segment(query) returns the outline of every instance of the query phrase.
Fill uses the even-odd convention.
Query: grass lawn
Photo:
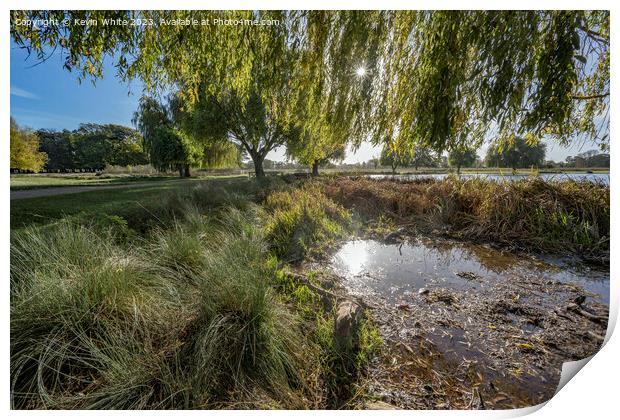
[[[46,174],[29,175],[11,175],[10,180],[10,186],[11,190],[18,190],[33,189],[68,186],[95,185],[108,185],[123,184],[135,182],[159,181],[165,179],[171,179],[171,177],[157,176],[97,176],[90,174],[52,175]]]
[[[225,185],[231,182],[253,183],[244,176],[223,176],[221,177],[204,178],[198,179],[194,178],[176,182],[158,182],[153,178],[153,185],[129,185],[125,188],[107,189],[77,193],[15,200],[11,201],[11,216],[10,225],[11,229],[16,229],[30,225],[42,225],[54,222],[66,217],[80,214],[91,215],[104,214],[126,216],[135,213],[143,213],[148,209],[161,205],[162,199],[171,191],[184,189],[188,186],[200,183],[208,183],[218,185]],[[170,180],[175,178],[159,178],[159,180]]]
[[[30,224],[47,224],[61,219],[65,217],[81,213],[92,214],[102,213],[113,214],[123,214],[142,207],[148,207],[158,201],[165,192],[184,187],[195,181],[167,184],[159,184],[154,182],[152,186],[140,186],[117,189],[105,190],[27,199],[15,200],[11,202],[11,218],[10,223],[11,229],[19,228]]]

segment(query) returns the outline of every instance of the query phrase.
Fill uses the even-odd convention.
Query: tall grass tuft
[[[259,385],[276,400],[294,405],[291,396],[295,387],[299,387],[303,381],[299,373],[304,346],[296,320],[276,298],[271,287],[276,272],[267,263],[267,246],[259,229],[235,225],[232,236],[228,229],[215,235],[205,260],[205,268],[199,277],[200,311],[185,359],[192,361],[191,374],[194,389],[204,389],[206,394],[224,397],[231,392],[242,394],[245,400],[251,399],[255,387]]]
[[[349,212],[324,194],[318,184],[310,183],[299,188],[288,191],[279,191],[273,193],[266,198],[265,206],[270,213],[270,218],[266,225],[267,239],[271,243],[274,253],[288,261],[300,260],[309,252],[316,249],[320,250],[325,249],[331,245],[334,239],[342,237],[351,223],[351,216]]]
[[[268,247],[258,222],[265,214],[249,203],[246,210],[220,209],[217,214],[205,216],[193,205],[166,230],[158,229],[131,248],[116,241],[113,233],[65,222],[44,228],[26,228],[11,237],[11,399],[13,408],[99,408],[112,409],[246,407],[272,407],[303,408],[307,403],[306,373],[300,360],[311,361],[316,349],[302,334],[299,320],[279,299],[272,286],[275,282],[275,267],[268,263]]]
[[[111,237],[74,224],[62,223],[51,230],[28,229],[13,237],[11,245],[11,355],[12,398],[15,407],[55,407],[78,404],[76,400],[88,390],[98,388],[115,363],[125,363],[121,371],[131,371],[140,365],[133,357],[119,360],[123,352],[110,350],[135,343],[136,337],[132,331],[148,334],[150,340],[165,342],[166,336],[178,317],[170,315],[183,310],[180,303],[147,262],[116,247]]]

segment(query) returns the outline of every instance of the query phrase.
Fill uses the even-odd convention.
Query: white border
[[[5,195],[0,204],[3,216],[0,227],[3,239],[0,243],[4,273],[3,292],[4,302],[1,326],[3,332],[2,349],[2,388],[0,395],[2,406],[13,418],[83,418],[86,414],[90,418],[100,418],[118,415],[141,418],[167,418],[172,415],[195,418],[207,416],[219,418],[240,419],[250,416],[254,418],[289,418],[293,416],[303,419],[317,416],[362,419],[388,415],[392,418],[466,418],[473,419],[514,417],[531,413],[531,419],[553,417],[573,419],[611,418],[611,413],[617,413],[618,392],[616,386],[618,382],[620,345],[617,335],[610,335],[617,318],[618,306],[618,289],[615,285],[618,264],[614,261],[620,230],[617,217],[618,199],[614,182],[611,190],[612,234],[611,292],[610,325],[605,346],[576,377],[569,381],[564,388],[543,407],[519,410],[486,412],[420,411],[372,412],[367,411],[341,412],[234,411],[205,413],[200,411],[184,412],[91,412],[87,413],[75,411],[70,412],[46,411],[30,412],[9,410],[9,288],[8,280],[9,260],[9,203],[8,138],[10,105],[9,50],[9,27],[8,10],[13,9],[187,9],[358,9],[494,9],[612,9],[612,46],[618,41],[613,39],[618,30],[616,19],[617,2],[605,1],[548,0],[543,2],[530,0],[512,1],[412,1],[384,0],[380,2],[367,0],[295,1],[274,0],[252,1],[229,0],[225,2],[177,0],[172,3],[158,0],[126,1],[113,0],[104,2],[70,0],[60,1],[11,0],[3,2],[4,13],[0,23],[0,34],[3,62],[1,93],[3,146],[0,153],[3,164],[1,175]],[[612,177],[615,181],[614,169],[620,162],[620,158],[612,149],[611,156]],[[617,118],[611,113],[611,138],[615,136]],[[615,51],[612,55],[612,80],[617,70]],[[613,79],[611,101],[620,94]]]

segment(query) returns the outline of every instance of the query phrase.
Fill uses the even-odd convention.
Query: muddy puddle
[[[370,364],[368,392],[376,398],[403,408],[514,408],[534,405],[552,398],[557,386],[563,361],[585,358],[599,349],[606,331],[609,296],[609,272],[603,267],[587,267],[574,261],[519,255],[480,245],[472,245],[442,240],[419,239],[395,244],[387,244],[372,240],[354,240],[346,243],[332,256],[331,267],[340,278],[347,293],[362,298],[369,306],[386,345],[383,353]]]

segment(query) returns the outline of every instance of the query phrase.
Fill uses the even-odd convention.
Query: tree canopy
[[[565,144],[577,137],[593,139],[606,149],[609,143],[609,11],[109,11],[11,11],[11,34],[16,43],[43,60],[56,48],[63,50],[65,68],[77,70],[81,78],[101,78],[104,56],[114,56],[119,76],[125,80],[140,78],[152,94],[177,89],[187,112],[219,104],[232,105],[245,111],[246,106],[264,108],[272,132],[298,132],[292,153],[308,162],[319,161],[348,142],[355,147],[365,140],[395,145],[405,153],[422,144],[439,152],[479,144],[483,139],[530,135],[554,138]],[[139,25],[75,25],[75,19],[134,19]],[[17,19],[56,19],[67,24],[43,26],[15,25]],[[249,24],[223,27],[202,22],[233,18]],[[250,24],[255,21],[269,24]]]
[[[531,137],[526,139],[522,137],[513,136],[507,140],[496,143],[489,148],[485,160],[488,167],[508,167],[513,169],[522,168],[527,168],[533,166],[539,167],[544,163],[546,151],[546,145]]]
[[[457,167],[457,173],[461,173],[460,172],[461,167],[472,167],[476,162],[478,158],[476,153],[476,149],[468,147],[454,147],[449,151],[448,156],[448,161],[449,165]]]
[[[609,70],[609,12],[602,11],[428,11],[424,12],[396,12],[390,15],[391,23],[383,54],[386,58],[379,78],[384,80],[386,93],[379,96],[376,106],[379,134],[373,138],[390,137],[395,132],[406,141],[400,143],[422,142],[439,150],[448,149],[455,144],[465,144],[479,138],[531,133],[539,137],[547,135],[566,143],[579,134],[601,141],[604,147],[608,142]]]
[[[196,102],[190,112],[186,114],[187,125],[194,135],[208,139],[211,144],[223,143],[228,139],[248,154],[254,163],[257,177],[264,176],[263,162],[267,154],[276,147],[286,145],[290,142],[294,142],[299,133],[299,129],[283,121],[282,116],[275,112],[273,107],[267,106],[264,100],[257,91],[252,91],[247,102],[243,103],[239,94],[235,92],[227,92],[220,96],[212,95],[206,95]]]
[[[168,97],[168,103],[164,104],[149,96],[143,96],[140,100],[138,109],[134,114],[133,121],[137,128],[142,133],[144,147],[150,162],[157,170],[178,170],[181,176],[190,176],[190,167],[216,167],[223,164],[238,163],[239,155],[237,148],[224,142],[209,142],[205,140],[207,134],[195,135],[198,129],[192,130],[193,126],[189,120],[193,117],[182,110],[181,100],[177,95],[173,94]]]
[[[128,127],[112,124],[104,124],[86,123],[80,125],[77,130],[70,131],[38,130],[36,133],[40,141],[39,149],[49,156],[44,168],[51,171],[62,171],[80,169],[99,170],[104,169],[107,165],[120,166],[146,165],[147,160],[142,147],[142,138],[138,132]]]

